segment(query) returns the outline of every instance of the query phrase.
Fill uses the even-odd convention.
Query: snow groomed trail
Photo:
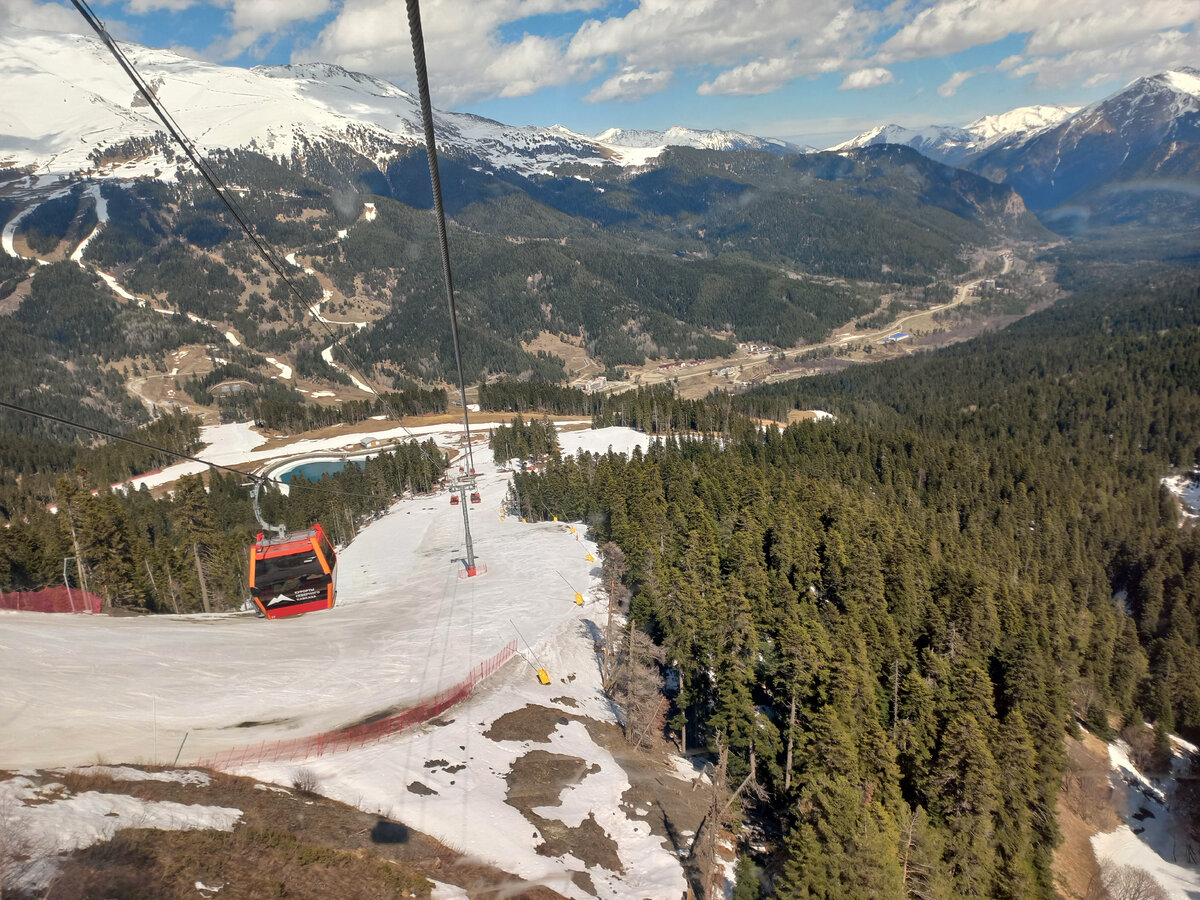
[[[594,583],[598,565],[585,557],[596,549],[560,523],[525,524],[498,514],[508,478],[482,463],[487,450],[476,451],[483,503],[469,507],[476,553],[488,572],[474,579],[462,578],[464,549],[460,508],[450,506],[447,493],[401,500],[340,554],[338,605],[331,611],[270,623],[245,614],[124,618],[52,616],[12,612],[0,620],[0,755],[0,767],[72,765],[98,761],[171,762],[182,744],[183,763],[252,743],[303,737],[344,727],[421,702],[454,685],[516,637],[513,626],[534,645],[578,616],[577,608],[562,578],[586,593]]]

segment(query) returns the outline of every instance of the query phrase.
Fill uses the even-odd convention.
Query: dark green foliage
[[[51,253],[67,234],[79,210],[81,192],[77,189],[42,203],[21,219],[21,229],[31,249],[38,253]],[[97,222],[93,213],[90,218],[83,223],[89,229]]]
[[[513,476],[524,516],[582,518],[599,541],[612,540],[625,552],[633,616],[661,643],[681,688],[672,698],[671,726],[693,746],[719,739],[731,749],[730,771],[744,770],[752,747],[787,836],[774,887],[782,897],[1049,897],[1064,735],[1074,717],[1138,707],[1167,728],[1195,735],[1200,707],[1200,532],[1180,528],[1157,480],[1172,464],[1194,465],[1200,444],[1199,297],[1193,279],[1155,289],[1082,295],[966,347],[753,392],[708,413],[712,432],[725,440],[666,438],[643,456],[586,455],[548,464],[545,474]],[[660,391],[604,398],[596,422],[660,420],[684,405]],[[840,420],[761,432],[732,409],[779,413],[798,406],[834,409]],[[505,402],[538,399],[537,388],[506,387]],[[570,399],[545,393],[546,405]]]
[[[548,456],[556,456],[560,453],[556,427],[547,419],[531,420],[527,425],[521,416],[513,418],[509,426],[501,425],[492,429],[489,438],[489,449],[493,449],[493,454],[497,465],[504,465],[513,459],[525,460],[530,459],[540,460]]]

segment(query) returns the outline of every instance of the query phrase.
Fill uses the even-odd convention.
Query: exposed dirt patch
[[[645,822],[667,850],[677,852],[687,850],[707,807],[708,793],[675,776],[665,745],[648,750],[632,748],[626,743],[620,726],[545,707],[531,704],[498,718],[486,735],[493,740],[546,742],[557,727],[569,721],[583,722],[593,742],[609,752],[623,769],[631,785],[622,798],[622,810],[628,818]],[[616,846],[593,818],[572,829],[559,821],[539,816],[532,810],[560,805],[562,791],[598,768],[578,758],[534,750],[517,760],[506,777],[509,788],[507,802],[518,809],[538,830],[544,840],[537,852],[553,856],[570,853],[589,865],[600,865],[618,872],[622,866]]]
[[[548,744],[550,736],[560,724],[565,724],[571,719],[576,717],[551,708],[528,703],[524,708],[507,713],[495,720],[484,736],[495,741],[530,741]]]
[[[564,787],[580,783],[586,775],[600,771],[596,764],[589,765],[581,758],[551,753],[541,750],[534,750],[515,760],[506,778],[508,786],[507,803],[525,812],[534,807],[556,806],[560,804],[560,796]]]
[[[589,765],[580,758],[533,750],[516,760],[506,778],[509,787],[506,802],[517,809],[537,828],[544,841],[535,848],[539,854],[554,857],[570,854],[583,861],[588,867],[601,866],[612,871],[623,871],[615,841],[606,834],[591,814],[578,826],[569,826],[560,821],[543,817],[532,811],[536,808],[560,806],[562,792],[565,787],[579,783],[585,777],[600,770],[598,765]]]
[[[422,874],[462,887],[473,897],[521,896],[541,900],[553,900],[562,896],[546,887],[530,885],[498,868],[481,864],[384,815],[367,813],[317,795],[299,795],[260,786],[253,780],[213,772],[209,786],[171,782],[125,782],[85,771],[39,773],[43,784],[59,783],[72,793],[91,791],[126,794],[144,799],[230,807],[242,810],[244,816],[233,832],[167,832],[147,829],[121,831],[110,841],[71,855],[48,895],[52,900],[81,897],[197,898],[196,881],[223,885],[218,897],[251,900],[267,896],[322,900],[326,898],[429,897],[429,886]]]
[[[550,702],[555,703],[572,708],[577,708],[578,705],[574,698],[564,696],[562,697],[552,698]]]
[[[626,743],[621,727],[585,718],[584,722],[593,741],[610,752],[625,772],[630,782],[630,788],[621,796],[626,817],[646,822],[654,835],[663,838],[663,847],[676,852],[690,848],[692,836],[696,833],[707,809],[708,791],[676,776],[669,762],[666,749],[662,747],[646,750],[633,748]]]
[[[557,820],[546,819],[530,814],[526,816],[538,826],[544,838],[543,842],[535,847],[536,852],[547,857],[557,857],[570,854],[583,861],[588,868],[598,866],[614,872],[623,872],[624,868],[619,857],[615,841],[607,835],[596,821],[592,812],[576,827],[570,827]]]
[[[21,280],[11,294],[7,297],[0,301],[0,316],[8,315],[14,313],[20,306],[23,301],[29,296],[32,279],[27,277]]]
[[[1114,791],[1110,778],[1109,758],[1105,744],[1093,735],[1085,733],[1082,740],[1066,739],[1068,770],[1064,778],[1058,804],[1058,823],[1063,839],[1054,852],[1053,868],[1055,883],[1060,896],[1066,900],[1085,900],[1093,886],[1099,883],[1100,870],[1090,840],[1092,834],[1111,830],[1121,823],[1115,806],[1123,796],[1123,792]]]
[[[411,793],[423,796],[437,795],[438,791],[429,787],[418,781],[415,781],[407,785],[407,790]]]

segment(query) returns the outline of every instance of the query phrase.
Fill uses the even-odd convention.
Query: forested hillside
[[[944,286],[967,269],[972,251],[1004,241],[1046,236],[1010,190],[895,147],[787,158],[764,152],[673,149],[641,169],[585,168],[568,174],[524,176],[451,151],[443,163],[465,367],[472,381],[500,374],[554,383],[566,378],[562,358],[522,346],[543,332],[571,335],[606,369],[658,359],[709,358],[731,354],[737,340],[786,347],[823,340],[837,326],[879,308],[882,296],[906,291],[920,304],[924,287]],[[352,360],[386,388],[436,387],[450,378],[452,352],[444,316],[444,291],[423,155],[408,148],[382,171],[362,155],[330,143],[286,163],[245,149],[215,152],[209,162],[254,227],[286,262],[290,286],[260,259],[210,189],[197,176],[86,185],[40,202],[3,203],[3,218],[22,215],[14,236],[25,251],[60,261],[45,269],[7,256],[0,265],[0,296],[27,333],[35,366],[12,366],[0,380],[26,395],[44,382],[60,397],[90,397],[91,419],[129,427],[142,418],[106,364],[153,366],[165,375],[162,354],[184,346],[217,342],[232,328],[238,343],[221,349],[259,400],[298,402],[292,385],[264,383],[278,373],[267,355],[294,367],[297,377],[344,387],[349,378],[320,358],[325,347],[343,364]],[[133,307],[94,277],[99,272],[161,313]],[[40,358],[58,352],[79,365],[64,373]],[[322,327],[311,310],[319,302],[338,325]],[[88,237],[81,268],[65,260]],[[145,149],[135,142],[112,152],[135,154]]]
[[[781,898],[1052,897],[1051,855],[1057,840],[1055,803],[1066,760],[1062,741],[1077,717],[1106,734],[1110,717],[1200,737],[1200,534],[1180,525],[1159,477],[1200,459],[1200,289],[1193,275],[1151,288],[1098,286],[1000,333],[946,351],[763,389],[732,401],[759,414],[816,406],[836,411],[837,423],[801,423],[778,433],[737,419],[711,438],[667,442],[631,459],[596,455],[550,462],[544,474],[516,474],[516,493],[525,516],[581,518],[625,554],[632,626],[648,632],[665,652],[670,729],[689,746],[729,746],[733,774],[745,775],[753,760],[770,797],[755,810],[781,828],[781,850],[764,858]]]

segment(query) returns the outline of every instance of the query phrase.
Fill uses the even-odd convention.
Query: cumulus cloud
[[[758,60],[726,70],[709,82],[701,83],[697,92],[703,95],[727,94],[732,95],[751,95],[769,93],[782,87],[794,79],[836,71],[843,65],[844,60],[840,57],[824,57],[806,58],[798,55],[793,57]]]
[[[501,30],[535,16],[593,9],[604,4],[602,0],[430,0],[422,5],[422,24],[434,101],[444,106],[481,98],[523,96],[545,87],[585,80],[603,70],[605,63],[596,59],[566,59],[567,36],[559,37],[527,34],[515,39],[504,39]],[[414,79],[405,5],[401,0],[345,0],[337,16],[323,29],[312,44],[293,53],[293,61],[327,61],[410,85]]]
[[[261,53],[281,38],[294,23],[312,20],[323,15],[331,9],[331,0],[222,0],[231,9],[228,18],[230,33],[215,43],[207,52],[215,59],[227,60],[235,58],[248,51],[254,50]],[[164,0],[134,0],[138,2],[160,3]],[[183,0],[165,0],[167,2],[183,2]]]
[[[976,74],[973,70],[954,72],[943,84],[938,87],[937,92],[941,97],[950,97],[954,95],[962,84],[969,78]]]
[[[752,7],[715,0],[643,0],[625,15],[587,21],[572,38],[568,53],[571,58],[615,58],[619,64],[637,69],[714,67],[721,70],[698,89],[701,94],[756,94],[774,91],[793,79],[836,69],[848,59],[862,54],[871,36],[884,22],[884,12],[847,6],[842,0],[759,0]]]
[[[1084,85],[1090,87],[1110,81],[1125,81],[1137,76],[1163,71],[1200,57],[1200,33],[1195,29],[1186,32],[1174,29],[1141,38],[1116,47],[1103,47],[1084,49],[1063,54],[1027,57],[1012,65],[1007,72],[1011,78],[1031,77],[1037,87],[1049,87],[1085,78]]]
[[[890,70],[880,67],[866,68],[856,70],[847,75],[838,89],[842,90],[867,89],[894,82],[894,75]]]
[[[583,100],[592,103],[610,101],[631,102],[660,91],[669,85],[673,77],[671,71],[657,71],[651,72],[630,70],[618,74],[606,80],[586,95]]]
[[[138,15],[163,10],[176,12],[181,11],[195,5],[198,0],[128,0],[124,7],[128,13]]]
[[[0,24],[8,23],[16,26],[51,31],[74,33],[91,33],[91,29],[73,8],[55,3],[39,3],[34,0],[0,0]]]

